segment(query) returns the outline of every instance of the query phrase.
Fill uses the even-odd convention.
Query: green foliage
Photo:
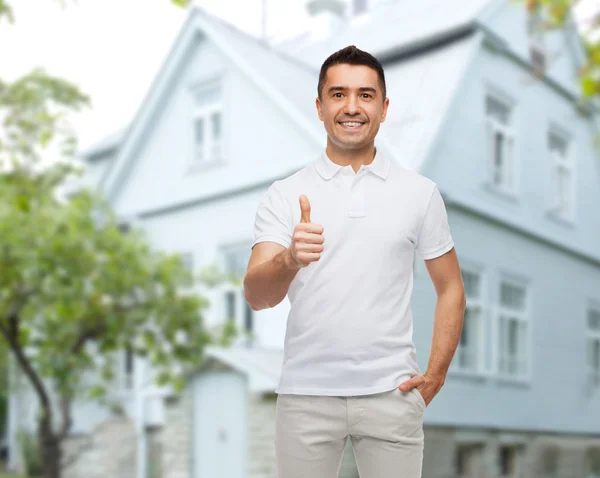
[[[17,440],[24,462],[25,473],[28,478],[41,477],[43,474],[43,468],[38,438],[32,433],[21,430],[17,436]]]
[[[48,378],[62,397],[70,400],[79,394],[93,398],[103,398],[114,379],[113,353],[129,347],[135,354],[146,356],[157,371],[161,383],[170,383],[180,389],[182,382],[181,369],[200,364],[204,345],[218,340],[204,329],[203,311],[209,304],[203,296],[189,292],[196,279],[182,264],[180,256],[152,251],[142,231],[123,232],[114,213],[104,199],[84,189],[66,199],[59,194],[60,187],[79,172],[70,160],[76,148],[76,139],[68,124],[69,114],[90,105],[89,97],[67,81],[51,76],[41,69],[35,70],[11,83],[0,80],[0,116],[4,133],[0,141],[0,269],[0,332],[19,359],[19,365],[33,385],[40,378]],[[60,158],[49,165],[41,164],[50,145],[57,145]],[[208,286],[215,286],[227,278],[213,268]],[[12,21],[12,11],[6,0],[0,0],[0,14]],[[93,383],[83,382],[89,371],[100,380]],[[186,2],[173,2],[184,7]]]
[[[600,26],[600,12],[596,12],[595,16],[586,24],[585,29],[593,35],[584,35],[581,39],[585,54],[585,61],[579,71],[581,90],[585,98],[597,98],[600,94],[600,43],[597,38],[598,27]],[[567,22],[574,21],[570,16],[573,9],[581,0],[512,0],[524,4],[530,15],[540,15],[544,20],[541,28],[544,32],[560,28],[575,27],[567,24]]]
[[[0,0],[0,24],[2,21],[4,17],[9,23],[14,23],[14,16],[13,11],[9,4],[4,0]]]
[[[49,75],[42,68],[37,68],[10,84],[0,80],[0,111],[5,139],[0,141],[0,158],[9,163],[26,160],[29,162],[40,161],[45,150],[56,140],[59,151],[65,157],[72,156],[78,143],[66,120],[67,113],[80,110],[90,105],[90,99],[75,86],[62,79]]]
[[[121,232],[117,218],[105,202],[88,191],[81,191],[65,202],[57,200],[56,189],[60,178],[71,171],[64,165],[52,165],[42,171],[14,164],[11,171],[0,175],[0,267],[4,272],[0,277],[0,327],[5,334],[11,333],[11,316],[17,311],[15,340],[19,347],[30,351],[29,359],[41,375],[51,379],[61,393],[73,395],[85,372],[96,369],[97,363],[86,343],[93,342],[102,356],[130,346],[135,353],[145,355],[161,371],[159,376],[173,378],[172,367],[174,361],[197,364],[204,346],[212,340],[204,329],[202,312],[209,302],[199,295],[186,292],[193,280],[178,256],[152,251],[141,231]],[[99,372],[108,384],[112,378],[112,363],[107,359]],[[94,397],[101,396],[107,388],[97,384],[87,391]]]

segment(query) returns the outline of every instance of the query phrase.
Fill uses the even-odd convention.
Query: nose
[[[351,115],[356,115],[359,111],[357,100],[353,95],[348,95],[347,100],[345,104],[344,111],[344,113],[350,116]]]

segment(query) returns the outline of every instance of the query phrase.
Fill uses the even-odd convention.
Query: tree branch
[[[88,328],[84,328],[73,346],[71,352],[73,354],[78,354],[88,340],[98,337],[98,335],[104,331],[106,325],[100,323],[95,326]]]
[[[70,429],[73,423],[71,412],[71,408],[72,400],[70,396],[63,394],[60,400],[62,419],[62,425],[60,430],[57,436],[58,441],[61,442],[67,436]]]
[[[60,401],[62,418],[62,425],[57,437],[59,441],[62,441],[68,434],[73,422],[71,414],[72,397],[66,392],[61,395]],[[82,349],[87,341],[97,337],[104,329],[106,325],[100,323],[93,327],[84,328],[71,349],[71,355],[77,355]]]
[[[52,412],[51,403],[46,389],[40,377],[27,356],[18,340],[19,324],[19,316],[12,316],[8,327],[0,321],[0,330],[6,339],[14,353],[21,368],[30,381],[37,393],[39,399],[51,424]]]
[[[20,299],[15,303],[7,315],[8,319],[12,321],[13,320],[18,318],[22,309],[27,303],[28,299],[35,293],[35,289],[29,289],[28,291],[24,292],[20,295]]]

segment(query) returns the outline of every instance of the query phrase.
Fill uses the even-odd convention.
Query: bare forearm
[[[286,249],[269,260],[253,267],[248,271],[244,279],[244,288],[246,300],[253,310],[259,310],[273,307],[277,305],[285,298],[292,280],[296,275],[300,267],[294,264],[290,254],[290,250]]]
[[[432,342],[431,350],[427,370],[427,374],[445,380],[448,369],[459,342],[461,334],[465,309],[465,299],[462,290],[457,291],[450,291],[439,296],[436,304]]]

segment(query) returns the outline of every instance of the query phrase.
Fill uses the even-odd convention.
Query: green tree
[[[583,19],[583,27],[584,33],[581,38],[585,56],[585,60],[579,71],[579,75],[582,92],[585,98],[595,99],[600,98],[600,39],[597,34],[600,26],[600,11],[597,11],[588,18]],[[541,25],[542,30],[548,31],[567,27],[579,30],[579,26],[575,24],[573,11],[582,0],[516,0],[524,5],[530,15],[541,15],[544,20]]]
[[[46,478],[59,478],[61,470],[61,445],[72,425],[71,407],[76,398],[102,398],[114,379],[114,353],[129,347],[137,354],[148,358],[157,372],[158,384],[172,384],[180,390],[186,370],[200,364],[204,347],[215,339],[205,330],[202,311],[209,304],[200,295],[185,292],[193,283],[193,276],[183,266],[179,257],[152,251],[140,231],[123,232],[114,214],[105,203],[87,191],[80,191],[67,201],[60,199],[56,189],[72,168],[64,164],[54,164],[40,170],[14,161],[0,179],[0,332],[38,398],[40,407],[38,436]]]
[[[45,478],[59,478],[64,464],[62,446],[72,426],[72,405],[79,398],[102,399],[113,382],[115,353],[126,348],[148,359],[156,372],[158,384],[171,384],[177,391],[183,386],[185,374],[202,362],[204,346],[210,343],[228,343],[232,332],[227,327],[222,338],[216,337],[204,327],[203,311],[209,304],[202,296],[189,292],[196,279],[183,265],[179,257],[153,251],[142,232],[134,229],[124,232],[115,214],[101,196],[82,189],[66,198],[60,190],[78,171],[71,160],[78,144],[69,124],[69,115],[89,106],[91,100],[75,86],[37,67],[27,74],[11,83],[0,80],[0,268],[0,337],[39,400],[38,438]],[[15,20],[12,10],[5,0],[0,0],[0,19]],[[214,285],[226,278],[213,272],[204,278]],[[47,164],[43,161],[49,151],[57,151],[60,159]],[[172,0],[174,4],[184,5],[188,2]]]

